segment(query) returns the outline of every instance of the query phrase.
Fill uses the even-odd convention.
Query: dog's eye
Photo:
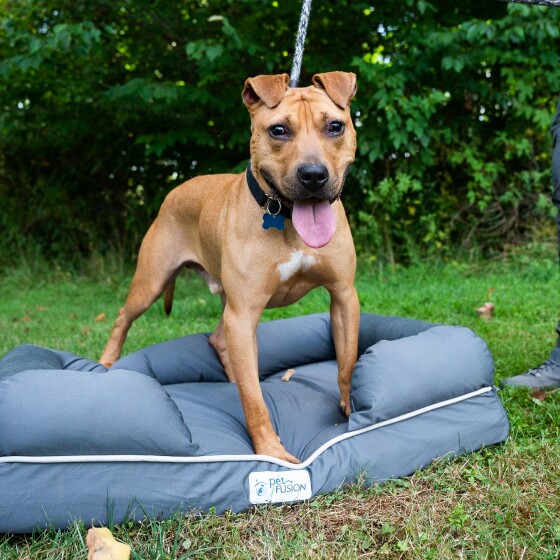
[[[339,121],[334,121],[329,124],[328,129],[328,133],[333,136],[340,135],[344,132],[345,128],[345,124]]]
[[[269,128],[269,135],[275,138],[281,138],[286,137],[288,136],[288,132],[286,128],[282,125],[274,125]]]

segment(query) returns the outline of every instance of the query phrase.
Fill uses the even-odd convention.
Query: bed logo
[[[249,475],[249,496],[251,504],[274,503],[301,501],[311,498],[312,494],[309,472],[306,470],[278,471],[270,471],[251,472]]]

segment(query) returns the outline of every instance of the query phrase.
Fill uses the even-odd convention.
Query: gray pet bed
[[[337,372],[329,316],[324,314],[261,323],[258,333],[260,381],[273,424],[286,448],[304,462],[295,466],[272,458],[253,455],[236,386],[229,383],[205,333],[157,344],[121,359],[108,371],[98,363],[72,354],[28,345],[15,348],[0,361],[0,532],[27,532],[48,526],[64,528],[74,519],[104,524],[147,516],[168,517],[178,511],[239,511],[258,503],[296,501],[333,490],[360,477],[369,484],[407,475],[430,464],[436,458],[470,452],[506,439],[509,421],[493,386],[493,361],[486,344],[469,329],[393,317],[362,315],[358,360],[352,380],[352,413],[347,420],[338,409]],[[296,368],[290,382],[280,381],[287,368]]]

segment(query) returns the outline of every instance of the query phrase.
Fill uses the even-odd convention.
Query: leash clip
[[[279,215],[282,209],[282,203],[275,198],[274,198],[267,195],[267,200],[264,206],[263,205],[263,210],[269,215],[274,217]],[[270,207],[273,202],[277,206]]]

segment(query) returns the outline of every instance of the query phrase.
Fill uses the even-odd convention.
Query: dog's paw
[[[299,464],[302,462],[294,456],[285,451],[283,455],[284,456],[278,457],[280,458],[287,462],[294,464]]]
[[[272,442],[268,442],[258,446],[255,448],[256,454],[261,455],[265,455],[277,458],[290,463],[297,464],[302,463],[297,458],[286,451],[282,444],[278,440],[278,443]]]
[[[349,404],[349,400],[347,401],[343,398],[340,402],[340,408],[343,414],[347,417],[349,417],[351,412],[351,408]]]

